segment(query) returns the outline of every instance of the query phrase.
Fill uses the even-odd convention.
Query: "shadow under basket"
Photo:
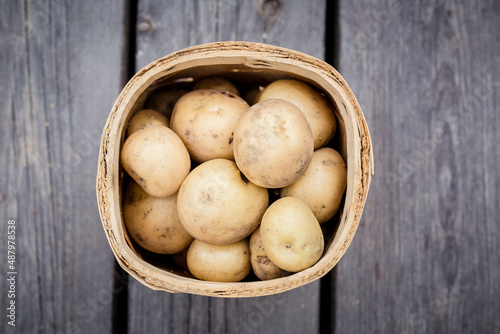
[[[366,121],[355,97],[345,81],[334,68],[322,61],[302,53],[270,45],[244,42],[219,42],[191,47],[166,56],[153,62],[142,69],[129,81],[118,97],[107,119],[101,140],[97,176],[97,197],[101,220],[112,250],[120,266],[141,283],[155,290],[213,296],[238,297],[251,297],[275,294],[301,286],[322,277],[336,265],[346,251],[353,238],[359,223],[365,203],[373,170],[373,154],[371,141]],[[236,83],[237,87],[263,86],[277,79],[290,78],[306,82],[323,94],[332,105],[337,119],[337,132],[329,146],[339,151],[347,165],[347,187],[341,209],[329,224],[333,226],[325,243],[325,253],[314,266],[286,277],[265,281],[258,280],[229,283],[203,281],[191,277],[181,270],[158,265],[154,259],[149,259],[128,236],[122,213],[122,197],[125,183],[128,177],[120,165],[120,151],[123,143],[128,122],[133,114],[144,107],[146,100],[154,91],[165,87],[186,88],[198,79],[207,76],[223,76]]]

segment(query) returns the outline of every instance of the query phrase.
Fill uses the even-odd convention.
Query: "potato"
[[[300,199],[293,197],[284,197],[273,203],[266,211],[262,219],[261,226],[261,233],[262,243],[269,259],[276,265],[285,270],[292,272],[297,272],[310,267],[316,263],[320,258],[323,252],[324,246],[324,240],[320,225],[314,215],[305,202]]]
[[[281,189],[280,196],[283,197],[291,196],[299,198],[306,202],[319,222],[324,223],[333,217],[338,211],[345,190],[347,185],[347,169],[342,157],[338,152],[331,148],[321,148],[313,153],[312,161],[303,175],[296,181],[290,185]]]
[[[143,109],[135,114],[130,120],[128,125],[127,132],[127,137],[139,130],[149,126],[160,125],[168,127],[169,123],[168,118],[156,111],[151,109]]]
[[[177,133],[186,146],[193,159],[198,162],[204,162],[215,158],[234,159],[232,143],[234,130],[237,123],[249,107],[245,101],[236,95],[228,92],[215,90],[205,90],[196,90],[184,95],[176,104],[172,115],[170,124],[173,131]]]
[[[179,266],[179,267],[183,269],[188,270],[187,263],[187,254],[189,247],[186,247],[185,249],[180,252],[170,255],[175,264]]]
[[[234,132],[234,138],[233,145],[235,160],[238,167],[249,180],[259,186],[269,188],[281,188],[293,183],[304,173],[311,160],[314,147],[314,143],[310,128],[302,112],[291,103],[283,100],[273,99],[263,101],[252,106],[243,116],[238,123]]]
[[[246,92],[244,96],[245,101],[250,105],[251,105],[255,104],[258,100],[258,98],[262,92],[263,88],[259,86],[258,86],[256,87],[255,87]]]
[[[130,236],[142,247],[152,252],[163,254],[173,254],[179,252],[188,247],[193,238],[187,232],[183,227],[177,213],[177,194],[163,198],[156,198],[149,195],[136,183],[131,181],[128,186],[124,195],[123,210],[123,214],[126,226]]]
[[[156,197],[166,197],[174,194],[179,190],[180,186],[190,170],[190,160],[189,153],[180,139],[172,130],[164,126],[150,126],[134,133],[126,139],[121,151],[121,164],[128,174],[150,195]]]
[[[268,205],[269,197],[267,190],[257,186],[243,178],[234,162],[223,159],[214,159],[201,164],[190,173],[180,188],[178,198],[178,210],[181,221],[184,227],[194,238],[210,244],[221,245],[231,244],[247,237],[256,229]]]
[[[206,89],[212,89],[226,91],[230,92],[236,95],[240,95],[238,89],[228,79],[221,77],[209,77],[201,80],[193,86],[193,90]]]
[[[297,106],[304,114],[311,128],[314,140],[314,149],[317,149],[327,144],[334,136],[336,129],[336,120],[333,111],[325,99],[320,94],[307,84],[296,80],[283,79],[273,82],[267,86],[258,98],[257,102],[272,99],[282,99],[290,102]]]
[[[173,89],[163,88],[154,92],[148,99],[145,105],[145,108],[155,110],[167,117],[170,117],[174,107],[179,98],[188,92],[187,90],[179,89]]]
[[[260,232],[260,226],[252,234],[249,242],[251,258],[251,264],[254,272],[257,277],[262,280],[266,280],[278,278],[283,277],[290,274],[273,264],[267,255],[262,244]]]
[[[192,275],[201,280],[221,282],[238,282],[245,278],[251,271],[250,256],[248,241],[245,239],[232,244],[222,246],[218,245],[211,245],[195,239],[189,248],[187,256],[187,265]]]

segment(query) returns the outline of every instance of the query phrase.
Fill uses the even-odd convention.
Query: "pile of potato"
[[[278,278],[311,267],[322,257],[325,243],[321,225],[331,219],[339,209],[347,183],[347,171],[345,162],[336,150],[324,146],[335,136],[336,122],[332,108],[322,95],[305,83],[295,80],[277,80],[267,86],[251,89],[242,99],[235,85],[223,77],[210,77],[197,82],[191,91],[176,89],[158,91],[149,98],[144,109],[133,115],[128,125],[127,136],[121,151],[121,165],[132,178],[124,194],[123,213],[128,233],[135,242],[146,250],[160,254],[173,254],[176,261],[184,255],[186,267],[195,278],[209,281],[234,282],[244,279],[252,271],[262,280]],[[280,198],[270,204],[270,194],[279,194]]]

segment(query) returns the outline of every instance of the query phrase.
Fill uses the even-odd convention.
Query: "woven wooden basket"
[[[113,252],[118,262],[131,276],[152,289],[212,296],[239,297],[249,297],[273,294],[299,287],[321,277],[334,267],[346,251],[354,236],[364,207],[373,171],[373,152],[368,128],[363,114],[354,95],[342,77],[328,64],[308,55],[287,49],[269,45],[243,42],[220,42],[191,47],[161,58],[143,68],[129,81],[118,97],[110,113],[102,134],[97,175],[97,200],[103,226]],[[264,84],[280,78],[294,78],[306,82],[325,94],[335,108],[338,126],[337,133],[331,146],[340,152],[347,164],[348,172],[348,181],[343,207],[330,224],[334,224],[335,228],[326,242],[325,252],[320,260],[312,267],[287,277],[266,281],[247,281],[235,283],[223,283],[202,281],[191,277],[174,267],[162,266],[145,257],[128,236],[122,216],[122,200],[124,173],[120,165],[119,155],[127,123],[132,115],[143,107],[146,100],[154,89],[166,85],[178,85],[210,75],[223,75],[237,82],[246,80]]]

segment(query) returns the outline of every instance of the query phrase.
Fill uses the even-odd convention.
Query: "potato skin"
[[[130,236],[142,247],[152,252],[163,254],[172,254],[180,252],[188,247],[193,239],[183,227],[177,213],[177,194],[163,198],[157,198],[150,196],[135,182],[131,181],[126,190],[124,197],[123,213],[126,226]]]
[[[168,118],[156,111],[151,109],[143,109],[132,116],[129,122],[127,130],[127,137],[136,132],[144,128],[149,126],[160,125],[168,127],[169,123]]]
[[[238,123],[234,132],[234,138],[233,145],[235,160],[238,167],[250,181],[262,187],[271,188],[279,188],[284,187],[296,181],[305,171],[311,160],[314,147],[314,143],[310,128],[302,112],[296,106],[284,100],[272,99],[263,101],[252,106],[243,116]]]
[[[217,245],[227,245],[248,237],[257,227],[269,203],[269,195],[267,190],[242,179],[241,175],[234,162],[223,159],[214,159],[201,164],[190,173],[180,188],[177,203],[179,216],[184,227],[193,237],[206,243]]]
[[[306,202],[319,222],[323,223],[331,219],[338,212],[347,184],[347,167],[342,157],[338,152],[331,148],[321,148],[313,153],[312,161],[303,175],[296,181],[290,185],[280,190],[280,197],[284,197],[291,196],[299,198]]]
[[[171,119],[170,125],[173,131],[177,133],[186,146],[193,160],[200,162],[204,162],[212,159],[221,158],[232,160],[234,157],[232,144],[233,140],[233,133],[237,123],[249,107],[247,103],[238,96],[230,92],[205,89],[190,92],[181,97],[175,106]]]
[[[327,144],[334,136],[336,129],[336,121],[334,113],[331,107],[327,102],[324,97],[311,87],[305,83],[297,80],[284,79],[275,81],[269,84],[259,96],[257,102],[263,101],[269,99],[282,99],[290,102],[297,106],[304,114],[311,128],[314,140],[314,149],[317,149]]]
[[[288,272],[280,268],[273,263],[271,261],[267,255],[262,244],[262,241],[260,233],[260,226],[252,234],[249,242],[252,268],[255,274],[259,279],[264,280],[268,280],[283,277],[288,275]]]
[[[261,227],[261,236],[263,245],[268,257],[274,264],[283,269],[292,272],[297,272],[310,267],[316,263],[320,258],[324,249],[324,240],[322,231],[318,222],[306,203],[300,199],[293,197],[284,197],[273,203],[267,210],[262,218]]]
[[[239,96],[240,95],[239,91],[233,83],[227,79],[222,77],[208,77],[199,81],[193,88],[193,90],[206,89],[213,89],[218,90],[227,91]]]
[[[188,151],[178,136],[171,130],[164,126],[150,126],[134,133],[128,137],[122,147],[121,154],[121,164],[128,174],[150,195],[156,197],[164,197],[172,195],[177,192],[183,181],[189,172],[191,163]]]
[[[221,246],[215,245],[211,245],[195,239],[189,248],[187,255],[187,265],[192,275],[199,279],[207,281],[226,282],[238,282],[245,278],[251,271],[250,256],[250,252],[247,238],[232,244]]]

